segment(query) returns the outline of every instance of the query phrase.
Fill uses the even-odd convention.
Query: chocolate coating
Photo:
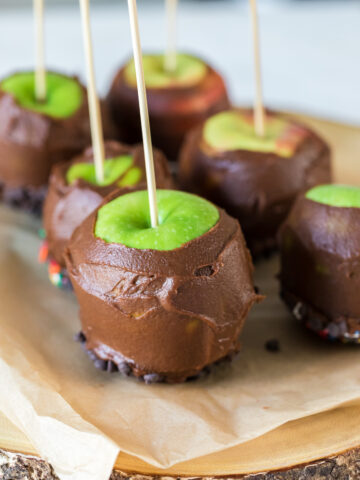
[[[237,150],[221,152],[211,149],[203,140],[203,126],[199,126],[187,136],[180,154],[179,181],[183,189],[203,196],[225,209],[228,213],[239,220],[249,247],[254,256],[264,253],[264,251],[275,248],[277,230],[286,217],[298,193],[318,184],[330,182],[331,176],[330,151],[328,145],[316,134],[307,128],[308,134],[298,146],[291,158],[285,158],[273,153],[262,153],[253,151]]]
[[[281,269],[280,276],[282,296],[296,318],[308,322],[310,327],[329,337],[343,339],[360,339],[360,220],[360,208],[346,208],[330,206],[313,201],[301,194],[279,232],[281,259]]]
[[[133,364],[117,354],[116,357],[111,360],[107,359],[104,360],[97,355],[95,351],[89,350],[86,346],[86,338],[82,331],[75,336],[75,341],[79,342],[86,353],[97,369],[111,373],[118,372],[125,376],[134,376],[134,368]],[[167,378],[159,374],[148,374],[144,373],[143,375],[137,376],[137,379],[144,381],[146,384],[161,383],[167,383]],[[187,378],[190,381],[206,375],[211,372],[211,366],[207,366],[195,375]],[[231,362],[237,352],[233,352],[212,365],[217,365],[226,362]]]
[[[134,162],[132,166],[140,167],[143,173],[142,179],[136,186],[119,188],[115,183],[105,186],[100,186],[89,183],[83,179],[79,179],[69,185],[66,180],[66,174],[71,165],[78,163],[93,163],[93,153],[92,148],[87,148],[83,154],[68,162],[54,166],[50,178],[48,194],[45,201],[43,213],[43,222],[49,248],[49,256],[64,268],[63,251],[76,227],[93,211],[97,208],[106,196],[115,190],[122,194],[137,189],[146,189],[145,163],[142,145],[129,146],[108,140],[105,144],[105,158],[112,158],[123,155],[132,155]],[[161,188],[173,188],[173,183],[166,159],[162,153],[154,150],[154,161],[157,184]]]
[[[221,76],[208,65],[208,70],[204,79],[199,83],[190,87],[147,88],[147,95],[152,138],[155,146],[160,149],[172,160],[176,159],[185,136],[190,130],[210,116],[229,107],[229,102],[225,85]],[[107,99],[110,111],[119,130],[119,137],[130,143],[135,143],[141,141],[141,134],[137,88],[128,84],[124,74],[126,64],[117,73],[112,83]]]
[[[119,244],[106,243],[93,235],[98,212],[93,212],[74,233],[65,253],[66,264],[80,307],[80,316],[87,347],[100,359],[130,366],[133,374],[140,377],[155,375],[168,382],[180,382],[199,373],[203,368],[239,350],[238,338],[250,308],[260,297],[255,293],[252,278],[252,264],[238,222],[221,210],[219,222],[208,232],[172,251],[138,250]]]
[[[74,79],[81,87],[83,94],[83,102],[73,115],[65,118],[56,118],[21,107],[11,94],[0,90],[0,183],[2,187],[4,197],[11,199],[15,194],[16,198],[20,198],[19,191],[34,196],[37,191],[42,191],[47,183],[51,167],[61,161],[68,160],[79,153],[91,142],[88,107],[86,90],[75,77]],[[104,136],[114,135],[114,129],[107,111],[107,107],[103,107]]]

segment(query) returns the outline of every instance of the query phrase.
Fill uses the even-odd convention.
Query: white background
[[[347,0],[329,1],[313,0],[291,1],[259,0],[264,86],[266,104],[272,107],[304,112],[337,120],[360,125],[360,0]],[[194,52],[205,57],[225,75],[234,101],[238,103],[251,103],[253,94],[253,70],[249,14],[246,0],[213,2],[209,1],[192,2],[180,0],[178,38],[181,49]],[[95,59],[99,91],[104,94],[116,69],[131,51],[127,12],[125,0],[118,0],[110,4],[98,2],[92,6],[93,37],[95,46]],[[71,73],[78,73],[84,79],[84,62],[78,5],[75,1],[48,7],[46,16],[47,58],[50,67]],[[24,7],[1,8],[0,13],[0,73],[3,77],[12,71],[32,67],[33,57],[33,31],[31,1]],[[164,45],[165,31],[162,1],[140,0],[141,31],[144,50],[160,50]]]

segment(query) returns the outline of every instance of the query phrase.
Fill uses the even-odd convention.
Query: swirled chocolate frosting
[[[297,200],[288,217],[280,229],[279,238],[281,257],[281,266],[280,279],[282,296],[297,318],[307,320],[311,317],[315,317],[318,324],[318,331],[324,331],[332,324],[328,335],[337,338],[357,334],[360,340],[360,208],[344,208],[327,205],[308,199],[302,194]]]
[[[126,362],[135,376],[157,375],[167,382],[180,382],[198,373],[205,367],[239,350],[239,335],[251,307],[260,297],[255,293],[252,278],[252,263],[238,222],[221,210],[218,223],[206,233],[174,250],[166,251],[133,249],[120,244],[107,243],[93,235],[98,211],[93,212],[75,231],[65,253],[66,264],[79,303],[82,328],[86,338],[86,347],[102,360],[110,360],[116,364]]]
[[[63,118],[57,118],[24,108],[17,102],[14,96],[0,89],[0,182],[5,189],[15,189],[24,188],[35,189],[46,185],[52,165],[62,161],[66,161],[78,154],[91,142],[88,106],[86,90],[75,77],[74,79],[81,87],[83,101],[79,108],[70,116]],[[104,134],[106,138],[113,137],[115,132],[107,111],[107,107],[103,105],[103,116]]]
[[[291,156],[286,158],[276,153],[268,153],[246,150],[219,151],[212,148],[205,142],[203,135],[203,126],[198,127],[187,136],[180,154],[179,181],[183,189],[200,195],[212,201],[223,208],[231,215],[239,220],[249,247],[254,256],[260,254],[276,245],[276,234],[279,227],[286,217],[297,195],[314,185],[329,182],[331,178],[330,151],[328,145],[315,133],[297,122],[291,123],[307,131]],[[247,110],[240,111],[249,114]]]
[[[144,154],[142,145],[129,146],[108,140],[105,144],[105,158],[112,158],[124,155],[130,155],[133,160],[130,168],[141,168],[141,177],[136,185],[120,187],[118,185],[119,178],[112,184],[104,186],[92,184],[81,178],[68,185],[66,175],[70,167],[78,163],[93,163],[93,151],[91,147],[86,149],[83,154],[70,161],[54,166],[51,173],[48,193],[45,201],[43,213],[43,221],[49,249],[49,255],[64,267],[63,252],[74,230],[92,211],[96,209],[106,196],[115,190],[122,194],[133,190],[146,188],[146,179]],[[160,188],[173,188],[173,182],[166,159],[161,152],[154,150],[154,161],[156,180]],[[122,178],[127,174],[127,170],[123,172]]]
[[[225,84],[221,76],[208,65],[206,75],[200,82],[195,85],[184,87],[147,88],[147,96],[151,129],[154,145],[165,153],[169,159],[175,160],[185,136],[191,129],[198,125],[209,116],[230,107]],[[119,137],[130,143],[140,142],[142,138],[140,124],[138,97],[136,86],[131,85],[126,81],[124,73],[127,66],[123,66],[117,73],[112,83],[107,100],[113,119],[119,130]]]

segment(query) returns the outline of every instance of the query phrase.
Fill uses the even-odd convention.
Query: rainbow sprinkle
[[[322,338],[328,340],[335,342],[336,340],[346,344],[360,344],[360,330],[358,330],[353,333],[349,333],[347,324],[345,318],[340,322],[330,321],[324,325],[324,322],[319,320],[319,318],[308,313],[305,318],[302,312],[304,305],[298,301],[291,311],[296,319],[304,323],[308,329],[314,332]]]
[[[49,249],[44,230],[40,230],[39,235],[43,240],[38,253],[38,261],[42,264],[47,263],[48,267],[48,274],[50,282],[55,286],[62,289],[72,289],[71,283],[67,275],[66,269],[62,268],[60,264],[53,259],[49,257]]]
[[[41,245],[38,254],[38,262],[42,264],[47,262],[48,258],[49,249],[48,248],[48,243],[45,239]]]

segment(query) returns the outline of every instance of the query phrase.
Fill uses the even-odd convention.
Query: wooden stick
[[[166,8],[167,30],[167,38],[165,54],[164,63],[164,67],[166,71],[170,73],[174,73],[176,69],[177,63],[176,53],[177,53],[176,43],[177,31],[177,10],[178,0],[166,0]]]
[[[46,101],[47,93],[46,81],[45,60],[44,35],[44,0],[33,0],[34,21],[35,33],[36,66],[35,69],[35,97],[38,103]]]
[[[95,78],[91,32],[90,23],[89,0],[80,0],[80,4],[82,21],[83,39],[85,52],[88,86],[88,97],[91,133],[93,148],[96,179],[99,184],[104,181],[104,156],[105,158],[101,114],[99,100],[97,95]]]
[[[255,131],[258,136],[263,137],[265,133],[265,113],[263,104],[262,83],[261,74],[260,51],[259,42],[258,21],[256,0],[250,0],[250,4],[252,24],[253,43],[254,53],[255,82],[256,88],[254,108]]]
[[[156,183],[153,156],[148,108],[144,76],[139,29],[137,7],[136,0],[128,0],[128,4],[133,50],[137,84],[139,102],[142,133],[144,148],[147,183],[149,201],[151,224],[153,228],[158,226],[158,214],[156,194]]]

